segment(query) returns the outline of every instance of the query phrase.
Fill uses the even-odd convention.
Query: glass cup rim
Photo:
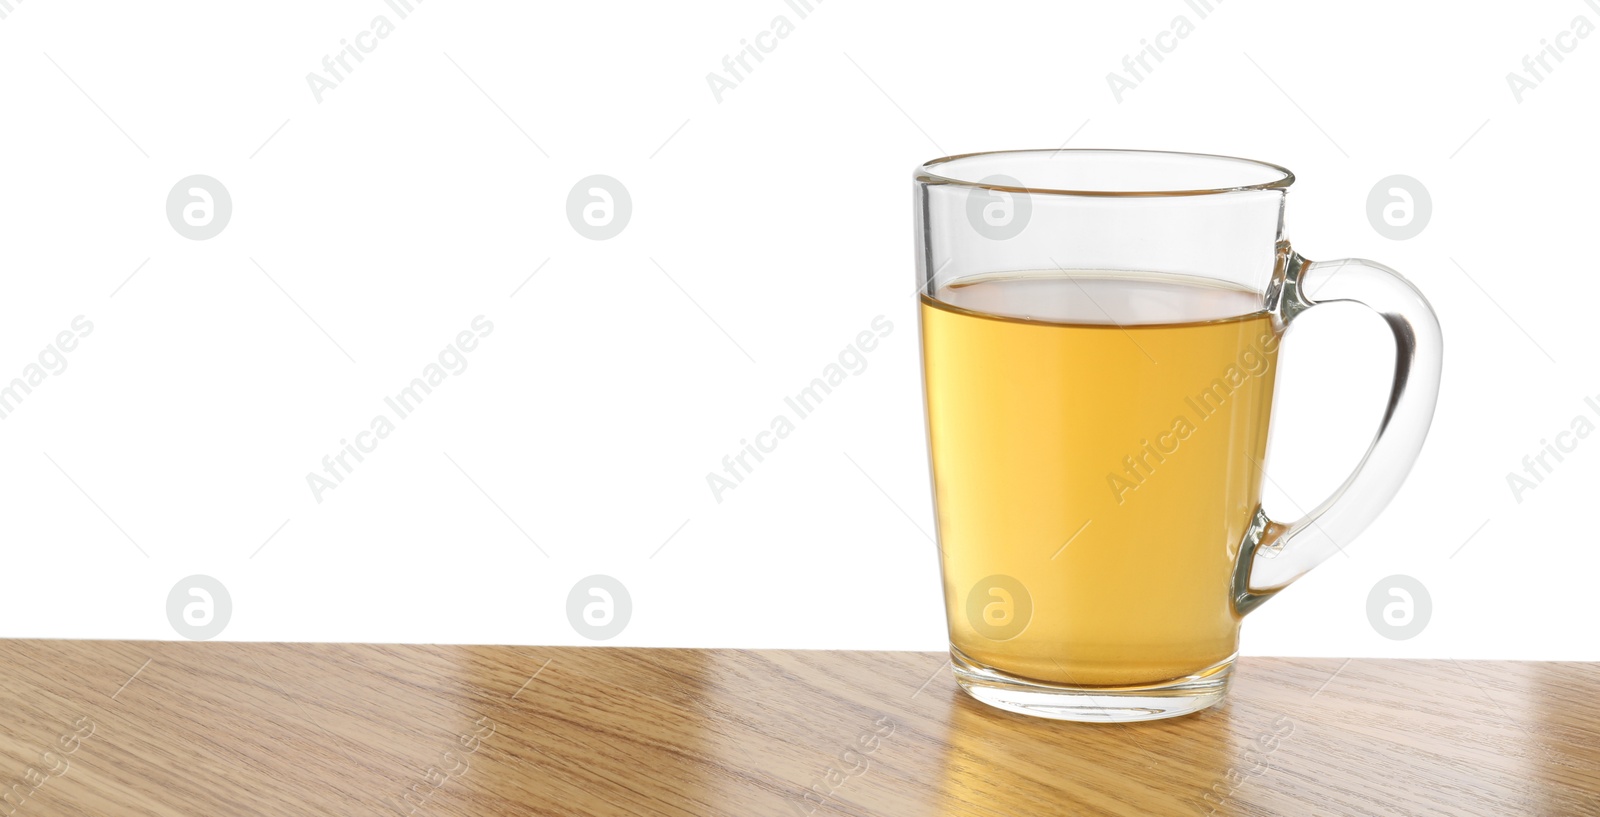
[[[1252,191],[1285,190],[1295,182],[1295,175],[1286,168],[1270,162],[1225,155],[1175,151],[1087,148],[985,150],[984,151],[946,156],[927,161],[917,168],[914,179],[920,183],[940,184],[1021,194],[1127,198],[1193,196]],[[933,168],[950,162],[977,157],[1018,156],[1029,154],[1049,154],[1052,159],[1061,153],[1130,156],[1135,158],[1176,157],[1181,159],[1240,164],[1271,171],[1275,177],[1259,182],[1227,186],[1146,190],[1073,189],[1063,188],[1011,186],[949,176],[936,172]]]

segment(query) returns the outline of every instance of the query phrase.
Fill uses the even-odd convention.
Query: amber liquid
[[[1240,544],[1258,506],[1279,335],[1258,293],[1221,287],[1201,279],[1138,273],[999,274],[946,287],[921,302],[926,398],[945,595],[952,645],[971,661],[1015,676],[1074,686],[1121,686],[1163,682],[1199,672],[1235,654],[1239,627],[1229,597]]]

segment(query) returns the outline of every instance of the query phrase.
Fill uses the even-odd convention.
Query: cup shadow
[[[1111,814],[1226,814],[1231,793],[1264,767],[1266,754],[1261,741],[1284,731],[1283,715],[1230,700],[1197,714],[1172,719],[1124,724],[1092,724],[1040,719],[997,710],[957,692],[948,697],[946,745],[938,778],[940,813],[1012,814],[1025,813]]]

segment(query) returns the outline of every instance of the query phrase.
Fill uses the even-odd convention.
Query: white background
[[[1431,299],[1446,329],[1446,370],[1434,429],[1404,491],[1358,542],[1250,618],[1244,651],[1255,654],[1600,660],[1593,509],[1600,441],[1586,441],[1518,503],[1505,477],[1571,421],[1600,390],[1594,363],[1595,98],[1600,36],[1586,37],[1518,103],[1505,76],[1581,15],[1600,24],[1600,10],[1575,0],[1525,3],[1479,15],[1459,6],[1357,2],[1323,6],[1228,0],[1202,21],[1185,3],[916,5],[828,0],[803,20],[781,2],[535,4],[427,1],[403,21],[379,0],[242,4],[10,2],[0,37],[0,381],[15,377],[80,313],[95,329],[0,425],[3,571],[0,636],[175,639],[165,600],[179,578],[204,573],[227,585],[234,610],[221,639],[587,644],[566,619],[566,594],[582,576],[608,573],[630,588],[634,615],[614,645],[942,649],[944,629],[932,527],[919,389],[909,212],[912,168],[939,154],[1069,144],[1249,155],[1293,168],[1289,232],[1309,258],[1372,257],[1404,271]],[[1371,437],[1388,375],[1389,340],[1374,318],[1330,309],[1296,326],[1283,360],[1267,508],[1281,519],[1316,504],[1343,478]],[[454,375],[319,504],[305,481],[480,313],[495,327]],[[880,314],[895,327],[869,360],[720,504],[705,481]],[[1420,179],[1433,194],[1432,220],[1416,239],[1386,240],[1367,221],[1366,196],[1377,180],[1397,172]],[[613,175],[632,193],[633,219],[616,239],[586,240],[566,220],[567,191],[589,174]],[[234,200],[230,224],[210,241],[179,237],[163,211],[174,182],[197,172],[221,180]],[[1416,576],[1432,593],[1433,619],[1416,639],[1390,642],[1367,622],[1367,592],[1394,573]],[[318,103],[305,77],[382,13],[396,28]],[[718,103],[705,77],[782,13],[795,29]],[[1118,103],[1105,78],[1182,13],[1196,28]]]

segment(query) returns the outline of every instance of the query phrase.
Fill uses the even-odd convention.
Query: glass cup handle
[[[1380,315],[1393,333],[1396,351],[1394,377],[1388,404],[1375,438],[1354,471],[1333,495],[1301,519],[1286,525],[1269,520],[1259,507],[1241,546],[1234,579],[1234,605],[1238,615],[1244,615],[1344,547],[1374,520],[1398,491],[1420,451],[1435,409],[1442,367],[1442,335],[1436,316],[1422,293],[1396,271],[1363,258],[1313,263],[1290,251],[1276,310],[1286,326],[1302,313],[1322,303],[1346,301],[1362,304]],[[1316,289],[1315,301],[1305,290]]]

